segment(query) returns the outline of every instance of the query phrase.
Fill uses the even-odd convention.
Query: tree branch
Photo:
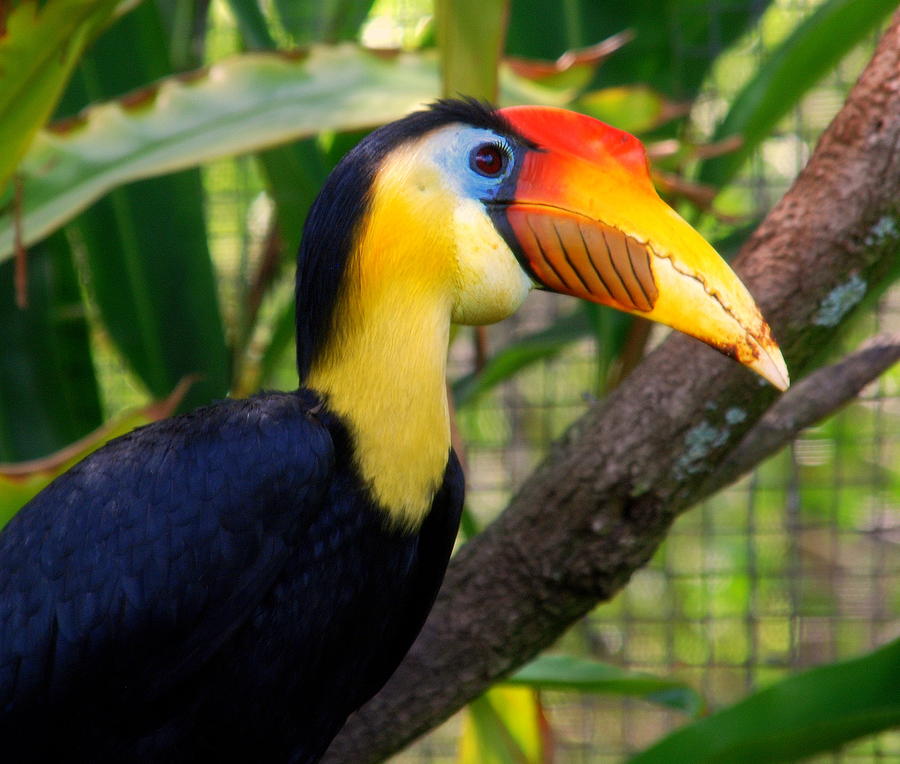
[[[445,718],[553,642],[574,622],[601,601],[612,597],[653,554],[674,518],[727,476],[723,462],[774,399],[775,391],[734,363],[684,336],[672,336],[605,400],[581,418],[523,486],[500,518],[456,554],[433,612],[415,645],[383,691],[353,717],[330,749],[327,762],[377,762]],[[867,296],[874,295],[889,282],[900,240],[900,21],[898,14],[846,103],[820,141],[807,168],[747,244],[735,266],[774,329],[795,378],[813,365],[820,350],[832,347],[841,324]]]

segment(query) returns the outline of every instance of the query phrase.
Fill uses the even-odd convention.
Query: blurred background
[[[896,367],[867,389],[857,402],[803,435],[751,475],[681,517],[654,558],[611,603],[601,605],[564,637],[553,651],[675,680],[706,710],[724,707],[799,670],[865,652],[900,636],[900,373]],[[579,108],[639,134],[651,148],[658,185],[676,207],[726,254],[732,254],[794,179],[868,59],[895,3],[872,0],[689,0],[652,3],[514,0],[509,11],[505,53],[516,58],[500,74],[503,101],[534,96]],[[42,362],[22,360],[42,342],[32,319],[43,303],[32,299],[30,325],[12,307],[13,262],[0,265],[0,316],[11,344],[0,371],[0,462],[45,458],[105,421],[127,430],[135,410],[167,394],[191,367],[191,341],[203,347],[211,368],[183,405],[264,388],[290,389],[296,386],[291,339],[291,263],[304,207],[327,168],[363,133],[331,128],[299,143],[297,173],[280,186],[271,162],[258,154],[216,159],[174,178],[193,189],[197,207],[160,207],[146,227],[151,253],[132,253],[182,264],[178,241],[164,239],[195,208],[210,259],[211,334],[185,338],[184,359],[154,361],[128,333],[134,318],[113,319],[117,294],[128,289],[118,275],[105,276],[95,249],[111,228],[83,217],[31,252],[32,273],[58,284],[61,258],[72,261],[77,277],[61,305],[79,305],[93,390],[64,412],[23,423],[22,414],[61,392],[41,390]],[[485,331],[460,330],[451,349],[451,377],[468,464],[467,535],[491,521],[561,433],[665,334],[616,313],[536,293],[514,318]],[[355,39],[390,61],[401,49],[425,56],[436,40],[431,0],[377,0],[366,3],[215,2],[198,4],[160,3],[168,61],[119,78],[98,75],[116,55],[129,70],[127,53],[113,50],[114,26],[92,50],[63,100],[56,117],[72,116],[88,101],[115,96],[144,81],[255,49]],[[475,711],[463,712],[392,760],[398,763],[499,761],[620,762],[689,720],[692,711],[613,693],[520,690],[527,696],[495,695],[486,702],[531,714],[544,742],[541,758],[490,751]],[[848,326],[841,345],[823,350],[831,361],[878,332],[900,331],[900,292],[895,286]],[[824,762],[900,762],[900,732],[885,732],[815,759]],[[552,61],[565,52],[611,39],[608,47],[541,70],[534,60]],[[179,332],[180,316],[161,303],[150,310],[162,331]],[[110,214],[121,227],[126,196],[118,196]],[[198,272],[184,255],[183,268],[167,285]],[[288,188],[295,193],[293,218],[284,214]],[[325,6],[343,9],[342,28]],[[26,401],[14,393],[19,386],[35,391]],[[126,236],[105,245],[122,250]],[[743,133],[743,147],[729,139]]]

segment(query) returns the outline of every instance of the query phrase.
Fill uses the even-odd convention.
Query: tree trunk
[[[604,401],[596,406],[573,427],[528,480],[496,522],[461,549],[452,562],[434,610],[417,642],[383,691],[353,717],[331,747],[326,762],[377,762],[434,726],[555,641],[576,620],[621,589],[635,571],[653,555],[675,517],[699,499],[728,471],[729,454],[774,401],[777,392],[741,367],[695,341],[680,335],[671,337]],[[806,169],[744,247],[735,265],[772,327],[795,379],[800,378],[834,342],[842,324],[866,299],[879,293],[897,271],[900,236],[900,22],[899,12],[847,102],[821,139]],[[754,466],[743,453],[741,469]],[[768,452],[757,447],[756,462]]]

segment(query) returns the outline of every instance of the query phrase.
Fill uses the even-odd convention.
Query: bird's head
[[[572,295],[666,324],[700,339],[751,368],[782,390],[790,384],[783,358],[752,297],[727,264],[703,238],[658,196],[651,181],[644,147],[634,136],[581,114],[547,107],[513,107],[495,111],[474,101],[443,101],[374,132],[341,162],[309,217],[305,240],[339,239],[328,248],[345,254],[337,265],[301,255],[298,298],[324,329],[332,321],[328,313],[336,298],[339,279],[326,280],[325,294],[309,294],[313,283],[320,292],[328,268],[366,293],[391,283],[445,302],[454,322],[476,324],[497,321],[513,313],[532,287]],[[315,350],[315,325],[299,338],[301,377]],[[368,252],[366,263],[355,262],[350,253]]]

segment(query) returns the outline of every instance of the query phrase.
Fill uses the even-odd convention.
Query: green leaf
[[[586,302],[579,304],[578,309],[584,312],[590,325],[595,340],[597,364],[597,395],[605,393],[608,389],[615,362],[620,359],[626,347],[632,327],[637,320],[634,316],[596,304]]]
[[[70,247],[62,233],[57,233],[28,253],[28,307],[24,311],[15,305],[13,283],[14,262],[8,261],[0,265],[0,321],[3,348],[0,354],[0,461],[15,461],[35,458],[53,452],[100,425],[101,414],[97,385],[92,364],[87,324],[81,303],[78,279],[72,264]]]
[[[524,368],[539,361],[554,357],[572,342],[590,335],[592,327],[588,315],[585,311],[577,309],[548,327],[516,340],[492,356],[481,371],[467,375],[454,382],[453,387],[454,400],[458,408],[471,403],[498,384],[508,379]]]
[[[252,50],[270,50],[276,47],[275,41],[259,6],[257,0],[227,0],[227,4],[236,20],[241,36],[246,46]]]
[[[0,21],[4,22],[4,34],[0,35],[0,183],[2,190],[37,133],[49,118],[84,48],[114,13],[120,0],[54,0],[40,4],[34,0],[24,0],[13,5],[11,10],[0,9]]]
[[[202,64],[209,9],[209,0],[155,0],[153,4],[164,26],[169,57],[173,71],[179,71],[194,68]]]
[[[719,4],[716,13],[711,13],[708,0],[567,0],[513,0],[506,50],[508,54],[535,58],[554,59],[567,50],[587,46],[627,29],[634,31],[635,39],[603,64],[594,80],[595,86],[645,84],[671,97],[688,100],[694,97],[702,84],[714,55],[684,55],[684,51],[706,50],[714,46],[726,47],[741,36],[769,4],[768,0],[760,2]]]
[[[259,150],[278,143],[315,134],[324,129],[344,129],[370,126],[395,119],[438,93],[436,66],[415,56],[400,56],[389,62],[347,44],[334,48],[316,47],[306,56],[258,53],[235,56],[190,77],[173,77],[121,100],[90,107],[79,119],[39,135],[22,166],[25,200],[22,219],[26,244],[38,239],[117,185],[190,167],[236,153]],[[0,218],[0,252],[7,255],[12,249],[12,223],[9,209]]]
[[[332,166],[315,138],[311,137],[261,152],[257,157],[270,195],[275,204],[282,256],[279,265],[292,264],[306,215]],[[310,18],[324,13],[327,21],[306,28],[304,42],[323,42],[321,35],[329,39],[355,39],[358,35],[359,27],[370,9],[372,0],[338,0],[326,3],[293,2],[292,7],[287,9],[280,4],[275,7],[284,19],[284,12],[301,12]],[[229,5],[237,19],[246,46],[262,50],[275,50],[276,43],[255,0],[229,0]],[[257,311],[254,316],[249,316],[235,344],[240,366],[246,366],[243,350],[252,333],[259,315]],[[235,374],[243,383],[249,376],[244,368],[237,368]],[[268,287],[276,282],[278,267],[272,269]],[[293,340],[294,328],[292,319],[290,333]],[[274,355],[281,355],[277,346]],[[246,291],[241,300],[246,303]],[[265,355],[271,357],[267,348]]]
[[[347,44],[333,47],[316,46],[304,55],[254,53],[231,57],[201,72],[172,77],[118,101],[92,106],[75,120],[39,134],[21,166],[24,184],[23,224],[25,244],[36,242],[115,186],[139,179],[168,173],[234,154],[254,151],[327,130],[341,131],[371,127],[397,118],[439,94],[436,60],[429,54],[401,54],[384,58]],[[570,96],[507,74],[502,93],[506,102],[560,103]],[[0,205],[0,259],[9,255],[13,247],[12,212],[8,197],[5,209]]]
[[[447,97],[470,96],[495,102],[498,94],[498,67],[505,39],[506,23],[509,11],[509,0],[436,0],[436,24],[441,58],[442,86],[443,95]]]
[[[372,7],[374,0],[274,0],[274,7],[283,26],[290,35],[294,45],[302,46],[315,42],[333,43],[355,39],[362,23]]]
[[[313,137],[264,151],[258,157],[271,195],[276,205],[279,227],[286,251],[292,253],[300,237],[303,221],[330,168]],[[311,19],[316,13],[327,13],[333,22],[323,25],[319,31],[324,34],[326,29],[339,28],[339,39],[353,39],[357,34],[373,0],[338,0],[314,6],[307,2],[293,2],[291,12],[298,12]],[[248,47],[260,50],[275,50],[277,46],[256,0],[229,0],[229,5],[238,20],[242,37]],[[323,42],[315,38],[314,29],[308,29],[309,41]],[[356,24],[352,29],[345,27],[355,20]],[[279,4],[278,10],[283,16],[284,10]]]
[[[97,302],[103,323],[122,355],[155,398],[163,398],[186,374],[197,374],[200,378],[183,403],[186,410],[224,396],[229,390],[229,357],[219,310],[215,277],[209,254],[204,216],[203,189],[199,170],[191,170],[115,189],[71,223],[85,249],[92,295]],[[170,71],[167,36],[156,3],[144,3],[103,35],[82,62],[63,103],[72,111],[88,100],[102,99],[164,76]],[[133,50],[141,50],[141,57],[132,57]],[[132,60],[127,68],[120,65],[124,60]]]
[[[736,97],[727,115],[717,128],[713,141],[739,134],[744,141],[738,150],[706,161],[702,166],[700,177],[701,182],[720,187],[729,181],[758,144],[771,133],[776,124],[822,76],[833,69],[848,51],[870,33],[897,5],[897,0],[827,0],[799,26],[773,53]]]
[[[264,354],[260,365],[261,369],[260,378],[263,384],[267,384],[284,354],[294,343],[296,331],[296,323],[294,303],[291,299],[291,304],[280,313],[274,324],[272,336]]]
[[[201,378],[184,402],[184,411],[225,396],[229,388],[229,359],[218,303],[216,284],[203,224],[202,185],[194,170],[117,189],[73,224],[85,244],[92,288],[106,327],[116,346],[155,398],[165,395],[185,374],[199,374]],[[176,208],[178,220],[168,220]]]
[[[536,693],[529,688],[504,686],[500,685],[490,689],[483,695],[470,703],[467,707],[460,739],[457,764],[541,764],[546,761],[541,726],[542,714],[539,700]]]
[[[460,525],[460,530],[461,538],[466,541],[472,539],[481,532],[481,525],[472,510],[468,505],[464,505],[461,516]]]
[[[631,759],[630,764],[652,764],[722,762],[730,764],[793,761],[835,748],[861,736],[900,725],[900,639],[860,658],[816,668],[781,681],[730,707],[680,729],[647,750]]]
[[[24,505],[54,479],[55,476],[32,475],[24,476],[9,476],[3,473],[4,465],[0,464],[0,531],[6,525],[19,510]]]
[[[525,685],[536,689],[555,690],[634,696],[696,716],[703,710],[703,700],[695,690],[682,682],[624,670],[616,666],[596,661],[561,655],[545,655],[537,658],[505,681],[506,684]]]
[[[278,224],[286,252],[293,256],[300,238],[303,221],[329,171],[329,167],[313,138],[301,141],[262,152],[257,156],[266,179],[267,186],[277,208]]]
[[[632,85],[600,89],[584,94],[573,104],[573,108],[631,133],[639,134],[653,130],[671,119],[686,114],[688,110],[687,106],[674,103],[652,88],[642,85]]]

